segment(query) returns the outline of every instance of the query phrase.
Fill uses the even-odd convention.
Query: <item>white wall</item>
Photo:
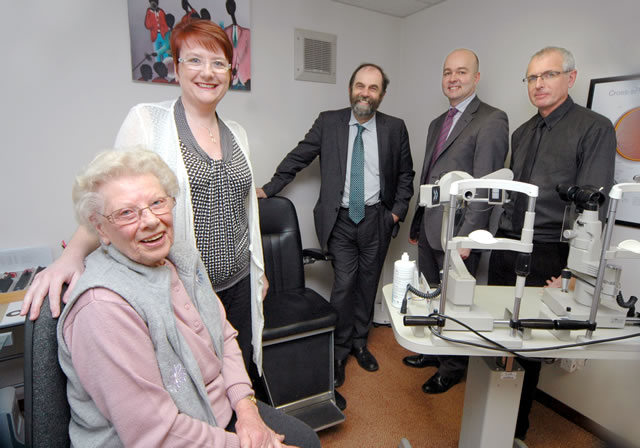
[[[508,112],[512,131],[534,113],[521,80],[531,53],[546,45],[564,45],[575,53],[579,76],[571,95],[580,104],[586,104],[589,79],[640,72],[640,49],[637,45],[637,19],[640,15],[640,3],[636,0],[539,0],[533,3],[522,0],[450,0],[401,20],[326,0],[260,0],[252,2],[253,90],[249,93],[230,91],[219,108],[223,115],[242,122],[249,134],[257,184],[267,182],[279,160],[305,135],[319,111],[347,106],[347,81],[353,69],[363,60],[382,64],[392,81],[381,110],[405,118],[410,134],[416,171],[420,171],[424,156],[427,123],[447,108],[440,89],[441,64],[447,53],[455,47],[470,47],[479,53],[482,77],[478,92],[482,99]],[[7,2],[2,6],[5,19],[0,34],[6,52],[0,77],[3,103],[0,113],[1,155],[0,190],[5,194],[0,224],[0,249],[46,244],[58,255],[60,240],[69,238],[75,226],[69,195],[74,175],[101,149],[109,148],[129,107],[139,102],[169,99],[177,96],[180,88],[131,83],[127,1],[110,1],[34,0],[26,2]],[[338,35],[337,85],[293,81],[293,28],[304,28]],[[282,192],[296,202],[305,246],[318,246],[310,214],[317,195],[319,177],[317,162]],[[627,393],[608,400],[609,388],[589,389],[597,395],[578,401],[566,387],[549,392],[605,425],[617,406],[631,406],[637,424],[638,406]],[[392,263],[407,249],[415,259],[415,250],[406,244],[408,225],[404,225],[398,238],[392,244],[382,282],[392,281]],[[325,293],[330,289],[331,267],[320,265],[307,268],[311,285]],[[640,365],[636,362],[619,369],[615,364],[604,366],[618,373],[618,381],[637,381]],[[627,272],[623,282],[629,293],[637,293],[640,281]],[[553,372],[543,372],[542,388],[557,383]],[[636,229],[616,230],[626,238],[640,238]],[[568,376],[568,381],[582,384],[580,378],[589,374],[590,365],[581,376]],[[633,437],[640,440],[637,425]]]

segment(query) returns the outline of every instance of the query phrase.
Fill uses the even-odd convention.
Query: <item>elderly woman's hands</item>
[[[58,317],[60,313],[61,293],[62,287],[66,282],[69,286],[61,301],[66,303],[77,281],[84,270],[84,258],[98,246],[98,239],[81,225],[67,247],[59,258],[47,268],[36,275],[23,300],[20,314],[25,315],[30,311],[30,320],[38,319],[44,299],[48,293],[51,312],[53,317]]]
[[[25,295],[21,309],[20,314],[25,315],[30,311],[29,319],[34,320],[38,318],[45,297],[49,294],[49,301],[51,313],[54,318],[59,316],[61,305],[61,291],[64,283],[70,284],[62,299],[66,304],[69,294],[82,273],[84,269],[82,259],[76,261],[70,256],[68,261],[61,256],[58,260],[37,275]]]
[[[282,443],[285,436],[276,433],[266,425],[260,416],[257,406],[250,399],[246,398],[238,402],[235,409],[237,417],[236,428],[236,433],[239,438],[241,448],[286,448],[291,446]]]

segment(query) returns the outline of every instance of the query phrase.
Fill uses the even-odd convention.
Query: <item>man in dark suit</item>
[[[350,108],[321,113],[305,137],[280,163],[271,181],[258,190],[258,197],[274,196],[295,178],[296,173],[310,164],[316,157],[320,157],[321,181],[319,197],[314,209],[314,220],[318,239],[322,247],[333,254],[334,283],[330,299],[339,316],[334,336],[335,384],[337,388],[344,382],[346,361],[349,354],[353,354],[362,368],[374,372],[379,368],[376,359],[367,349],[367,338],[373,315],[373,309],[380,275],[391,237],[397,234],[399,223],[406,215],[413,190],[414,173],[407,129],[402,120],[376,111],[385,94],[389,81],[381,68],[376,65],[367,63],[360,66],[354,71],[349,83]]]
[[[429,127],[424,161],[420,184],[434,184],[442,175],[455,170],[467,172],[476,179],[503,167],[508,150],[508,121],[505,113],[481,101],[475,93],[480,77],[478,57],[471,50],[459,49],[449,54],[444,63],[442,82],[442,89],[450,104],[448,111],[433,120]],[[430,285],[440,284],[440,272],[445,257],[441,240],[443,207],[430,208],[418,207],[412,222],[409,241],[419,245],[419,267]],[[458,356],[440,356],[414,355],[403,358],[404,363],[412,367],[436,366],[439,370],[421,387],[425,393],[442,393],[459,382],[464,373],[469,358]],[[485,204],[473,203],[456,213],[456,235],[465,236],[474,230],[488,228],[490,210]],[[481,255],[468,249],[460,249],[460,254],[471,274],[475,274]]]

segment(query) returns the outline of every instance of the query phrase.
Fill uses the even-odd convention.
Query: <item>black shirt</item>
[[[539,195],[536,201],[533,242],[560,242],[566,202],[562,201],[556,191],[556,184],[591,185],[602,188],[607,195],[613,184],[616,147],[615,131],[610,120],[603,116],[576,104],[569,98],[545,118],[538,113],[518,128],[512,135],[512,143],[511,168],[514,173],[514,180],[520,181],[525,167],[525,152],[540,120],[544,120],[541,139],[528,182],[539,187]],[[504,204],[504,212],[500,221],[500,230],[508,236],[519,238],[519,234],[512,233],[512,221],[514,200]],[[606,212],[606,203],[601,209],[600,217],[603,218]]]

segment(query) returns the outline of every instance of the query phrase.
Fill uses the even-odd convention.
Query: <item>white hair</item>
[[[76,217],[79,223],[91,231],[95,231],[92,220],[96,213],[104,212],[104,199],[98,191],[105,183],[124,176],[152,174],[158,179],[168,196],[175,197],[179,191],[178,182],[176,176],[158,154],[140,147],[135,147],[123,150],[110,150],[104,151],[97,155],[84,171],[77,176],[73,186],[72,195]]]
[[[554,52],[560,54],[562,57],[562,67],[563,71],[567,72],[575,70],[575,60],[573,54],[568,50],[562,47],[549,46],[540,50],[534,54],[531,58],[531,60],[537,57],[542,56],[546,54]]]

